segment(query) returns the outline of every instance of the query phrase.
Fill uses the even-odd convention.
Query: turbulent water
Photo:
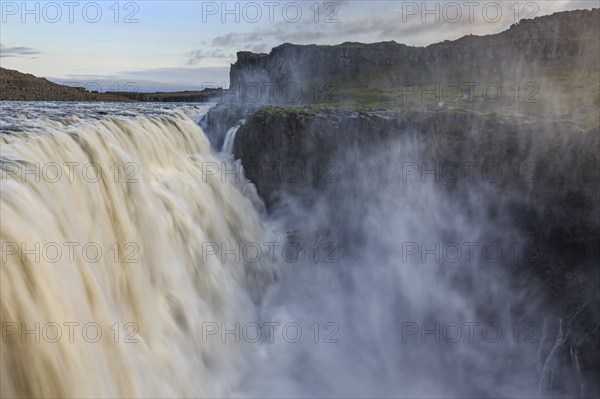
[[[99,397],[220,397],[309,396],[470,397],[539,395],[540,375],[547,375],[539,341],[528,341],[528,334],[543,335],[536,318],[522,310],[517,324],[511,306],[521,300],[521,293],[510,289],[506,281],[517,236],[501,217],[489,224],[481,196],[494,195],[481,186],[460,202],[447,197],[435,182],[401,181],[391,166],[422,151],[421,144],[407,139],[374,154],[351,153],[339,162],[339,178],[332,181],[326,196],[315,195],[309,206],[290,198],[267,218],[252,185],[243,177],[241,168],[230,160],[235,129],[230,130],[221,153],[215,153],[197,122],[207,107],[177,106],[4,103],[1,141],[2,183],[0,208],[2,249],[1,292],[2,351],[0,355],[2,396]]]
[[[211,151],[210,144],[192,118],[203,109],[155,109],[139,116],[128,115],[137,111],[123,108],[119,114],[101,107],[82,113],[79,105],[36,107],[12,103],[3,107],[29,107],[17,121],[9,120],[5,125],[24,124],[17,132],[4,130],[2,137],[1,239],[3,244],[1,280],[3,340],[1,354],[3,395],[101,397],[226,395],[235,387],[246,365],[242,345],[202,343],[202,322],[253,319],[253,303],[273,276],[269,265],[203,256],[203,243],[218,243],[234,248],[236,243],[269,241],[250,200],[242,194],[242,185],[225,182],[217,175],[205,174],[206,166],[220,163]],[[21,335],[25,328],[35,331],[38,322],[40,335]],[[14,325],[18,332],[10,335]]]

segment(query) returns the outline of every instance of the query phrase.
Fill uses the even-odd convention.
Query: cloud
[[[301,25],[291,25],[285,22],[278,22],[272,26],[263,28],[259,28],[249,32],[231,33],[213,38],[211,45],[219,47],[235,47],[239,49],[251,46],[258,47],[264,47],[268,44],[288,42],[303,43],[310,41],[317,41],[326,39],[336,34],[335,30],[329,29],[324,29],[320,31],[311,30]]]
[[[10,47],[0,44],[0,58],[11,57],[17,57],[38,58],[30,56],[35,56],[41,53],[41,52],[30,47],[24,47],[20,46],[14,47]]]
[[[433,21],[422,23],[416,20],[403,23],[399,16],[391,13],[387,17],[367,16],[342,23],[338,23],[313,29],[302,25],[291,25],[285,22],[280,22],[268,27],[261,27],[248,32],[242,32],[230,33],[216,37],[212,41],[212,46],[222,48],[235,48],[240,50],[257,49],[264,51],[274,46],[287,42],[298,44],[334,44],[349,41],[395,40],[402,43],[414,39],[420,35],[425,34],[428,38],[420,38],[419,44],[431,43],[447,39],[449,31],[470,33],[470,30],[480,31],[484,24],[470,23],[465,19],[457,23],[445,23],[442,31],[440,24]]]
[[[435,14],[425,14],[424,9],[410,12],[392,2],[373,1],[372,10],[378,11],[359,13],[357,9],[350,8],[348,13],[338,16],[339,22],[330,24],[317,24],[304,19],[301,23],[290,23],[283,21],[267,26],[261,26],[245,32],[234,32],[215,37],[210,44],[214,47],[241,50],[265,51],[284,42],[299,44],[334,44],[348,41],[365,42],[394,40],[400,43],[422,46],[446,40],[453,40],[468,34],[484,35],[498,33],[506,29],[516,21],[514,10],[510,8],[514,3],[501,4],[501,17],[497,20],[490,19],[493,13],[485,8],[486,3],[499,4],[490,0],[486,0],[474,9],[461,6],[459,16],[455,7],[446,9],[442,2],[436,2],[439,10],[437,20]],[[539,16],[570,9],[591,8],[600,4],[599,0],[565,0],[553,2],[542,2],[532,14],[531,7],[525,8],[527,4],[539,4],[530,2],[522,3],[518,18]],[[434,9],[432,3],[425,7],[430,10]],[[414,3],[419,7],[423,7],[422,2]]]
[[[186,58],[185,64],[188,66],[196,66],[204,59],[210,58],[215,59],[222,59],[227,58],[231,59],[235,57],[230,55],[226,55],[222,50],[218,49],[209,50],[203,49],[196,49],[185,54]]]

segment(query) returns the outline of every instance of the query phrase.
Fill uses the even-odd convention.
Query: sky
[[[488,0],[468,1],[333,0],[259,1],[84,1],[65,0],[51,1],[0,1],[0,65],[66,84],[82,86],[98,91],[119,90],[154,91],[193,90],[216,86],[227,87],[229,83],[229,65],[235,61],[237,51],[267,52],[283,43],[308,44],[337,44],[349,41],[366,43],[392,40],[409,45],[424,46],[441,41],[457,39],[468,34],[484,35],[502,32],[520,19],[537,17],[559,11],[600,7],[600,0],[492,1]]]

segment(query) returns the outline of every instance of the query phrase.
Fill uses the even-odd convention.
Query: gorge
[[[519,22],[503,32],[414,47],[390,41],[370,44],[347,42],[337,45],[279,45],[266,54],[241,51],[230,70],[230,90],[172,93],[88,93],[1,68],[4,99],[0,121],[0,256],[0,393],[2,397],[123,397],[534,398],[600,398],[600,119],[600,9],[561,12]]]

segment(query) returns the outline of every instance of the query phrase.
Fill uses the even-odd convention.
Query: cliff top
[[[284,43],[273,48],[270,53],[254,53],[250,51],[241,51],[237,53],[237,60],[242,62],[267,57],[288,49],[317,50],[343,48],[371,48],[378,47],[383,48],[387,47],[391,49],[406,48],[424,49],[430,47],[452,44],[468,45],[493,41],[501,42],[505,39],[522,39],[559,38],[582,39],[587,38],[596,39],[600,38],[600,8],[595,8],[591,10],[576,10],[560,12],[528,19],[523,19],[503,32],[481,36],[470,34],[453,41],[448,40],[423,47],[406,45],[393,40],[370,43],[352,42],[348,41],[340,44],[332,45],[326,45],[310,44],[304,45],[289,43]]]
[[[423,47],[412,47],[392,41],[367,44],[351,42],[334,45],[298,45],[286,43],[273,48],[269,54],[239,53],[237,62],[232,65],[230,72],[231,90],[238,93],[236,100],[241,104],[301,106],[309,104],[341,108],[366,109],[429,109],[458,108],[481,112],[488,112],[579,120],[586,126],[597,126],[600,103],[600,9],[568,11],[521,21],[500,33],[483,36],[468,35],[453,41],[446,41]],[[263,83],[280,91],[273,95],[265,89],[257,100],[244,98],[244,87]]]

